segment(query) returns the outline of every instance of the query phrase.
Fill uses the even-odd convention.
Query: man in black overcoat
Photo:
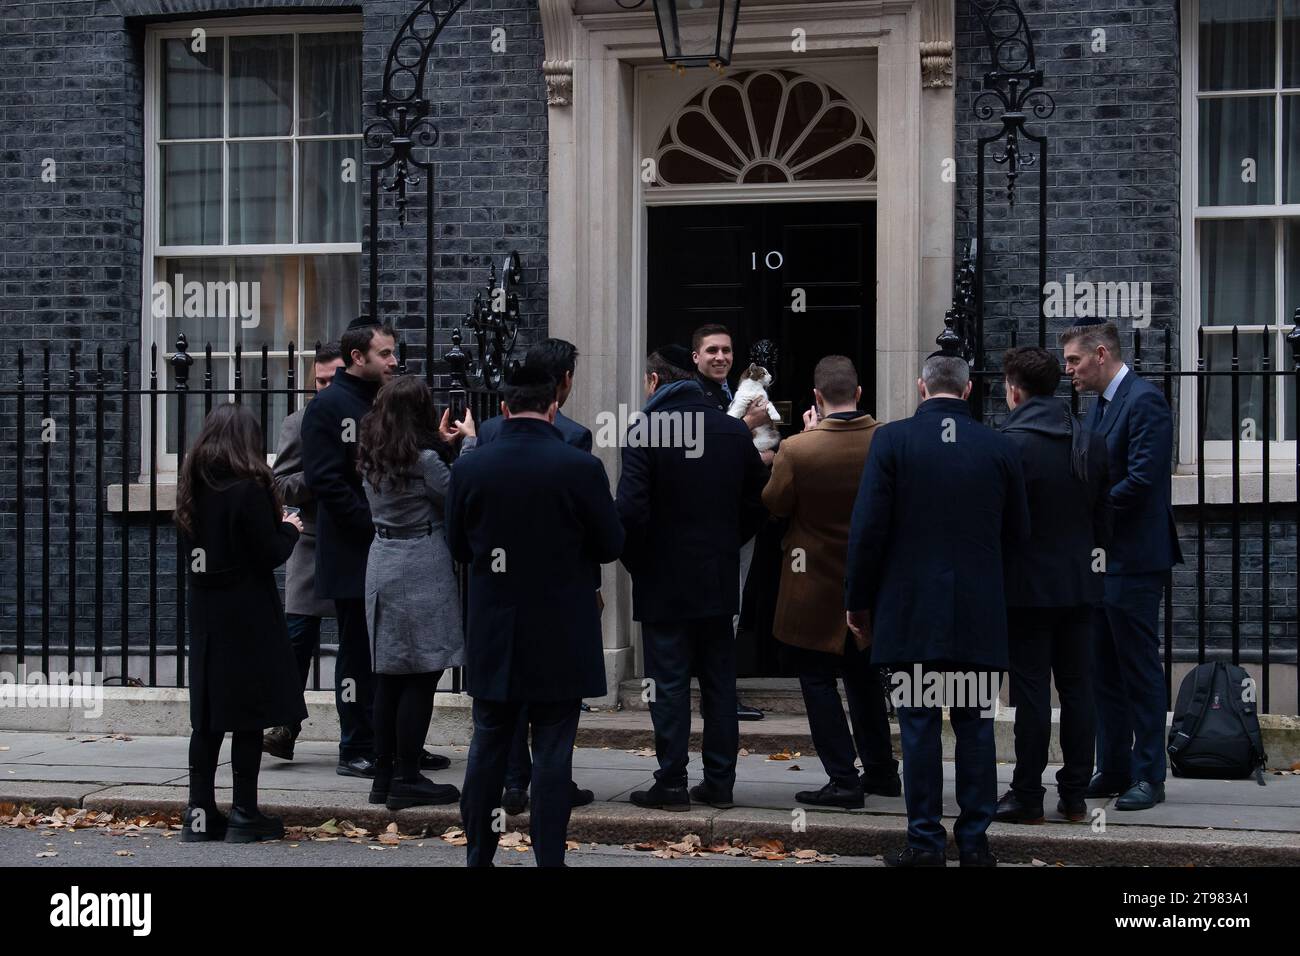
[[[356,465],[361,420],[368,412],[380,387],[396,372],[395,333],[391,327],[376,325],[363,318],[352,322],[339,341],[345,365],[336,371],[332,385],[307,405],[302,424],[303,467],[307,488],[318,502],[315,595],[336,602],[339,647],[335,665],[335,691],[341,732],[337,773],[350,776],[373,777],[375,772],[373,731],[371,721],[372,694],[371,667],[364,598],[366,564],[374,530],[368,503]]]
[[[628,536],[622,560],[633,580],[633,618],[640,622],[659,767],[653,787],[630,795],[636,805],[671,810],[689,810],[692,798],[716,807],[731,807],[738,743],[735,642],[731,621],[739,606],[739,551],[767,517],[760,497],[767,475],[746,424],[721,412],[704,396],[689,351],[670,345],[647,358],[645,417],[628,431],[617,495],[618,512]],[[690,680],[693,672],[699,681],[703,722],[703,783],[687,791],[687,753],[690,730]]]
[[[1001,429],[1020,449],[1033,532],[1025,545],[1009,547],[1006,557],[1006,591],[1009,631],[1010,699],[1015,709],[1015,767],[1010,789],[998,803],[997,821],[1035,823],[1044,820],[1042,774],[1047,764],[1052,720],[1051,691],[1054,678],[1060,701],[1060,741],[1064,765],[1057,775],[1059,814],[1077,822],[1088,816],[1084,795],[1092,773],[1094,708],[1090,672],[1094,631],[1092,615],[1103,599],[1103,554],[1108,541],[1108,462],[1105,441],[1075,418],[1067,402],[1054,396],[1063,374],[1058,359],[1044,348],[1013,348],[1002,356],[1009,415]]]
[[[453,465],[448,495],[447,534],[453,557],[469,567],[465,670],[467,691],[473,698],[474,731],[461,801],[469,866],[491,866],[504,816],[500,798],[519,714],[526,708],[532,737],[531,843],[539,866],[563,866],[569,817],[573,750],[582,699],[606,694],[599,607],[593,583],[599,579],[599,565],[616,560],[625,542],[603,466],[597,458],[568,444],[553,423],[557,410],[555,381],[547,373],[525,366],[503,387],[506,418],[496,439]]]
[[[908,813],[907,848],[887,863],[900,866],[945,865],[946,832],[941,822],[943,778],[941,732],[942,708],[946,703],[956,739],[956,791],[960,814],[953,829],[963,865],[996,866],[985,836],[998,802],[993,720],[998,673],[1007,667],[1007,632],[1003,585],[1003,543],[1014,546],[1029,535],[1029,520],[1019,454],[1012,440],[973,420],[966,400],[970,391],[969,366],[958,356],[935,353],[924,364],[918,386],[922,401],[913,417],[879,427],[872,442],[851,521],[846,574],[847,621],[855,634],[871,634],[873,664],[891,666],[903,755],[904,792]],[[931,696],[935,681],[946,692]]]

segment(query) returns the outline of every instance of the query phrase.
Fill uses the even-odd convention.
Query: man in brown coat
[[[787,663],[799,675],[813,742],[830,782],[820,790],[797,792],[796,801],[815,806],[863,808],[866,792],[896,797],[902,792],[897,763],[893,757],[883,686],[870,664],[869,637],[859,642],[848,633],[842,607],[850,519],[872,437],[879,423],[856,409],[862,393],[853,363],[842,355],[822,358],[814,372],[815,405],[804,414],[805,431],[782,442],[773,464],[772,475],[763,492],[763,503],[772,514],[791,519],[783,545],[783,567],[774,628]],[[837,678],[844,679],[852,736],[837,688]],[[855,745],[864,770],[860,779],[854,766]]]

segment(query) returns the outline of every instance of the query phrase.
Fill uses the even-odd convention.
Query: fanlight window
[[[808,76],[784,70],[745,71],[715,83],[692,99],[670,122],[656,150],[656,186],[874,180],[876,173],[876,150],[874,136],[864,117],[832,86]]]

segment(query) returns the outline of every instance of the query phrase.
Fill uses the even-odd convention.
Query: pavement
[[[724,811],[698,806],[683,814],[641,810],[630,803],[630,792],[649,786],[656,763],[651,749],[585,745],[574,749],[574,776],[580,786],[594,790],[597,802],[572,813],[570,840],[605,846],[680,840],[688,833],[699,836],[704,845],[780,840],[787,849],[812,849],[849,858],[868,858],[903,847],[906,821],[903,798],[869,797],[864,811],[806,809],[793,800],[796,790],[819,788],[827,779],[816,756],[800,752],[774,754],[766,749],[746,749],[738,759],[735,809]],[[1300,773],[1273,772],[1263,788],[1251,780],[1226,781],[1169,779],[1165,804],[1136,814],[1113,810],[1113,801],[1090,801],[1091,820],[1076,825],[1054,817],[1054,792],[1048,790],[1046,823],[1035,826],[994,824],[989,831],[993,850],[1003,861],[1045,865],[1292,865],[1300,863]],[[0,730],[0,801],[47,812],[58,807],[119,814],[179,813],[186,803],[188,736],[44,733]],[[327,742],[300,742],[292,763],[264,755],[260,783],[261,808],[293,825],[316,826],[329,819],[346,820],[377,833],[396,821],[401,832],[435,836],[460,823],[457,806],[418,808],[393,813],[367,803],[369,781],[336,775],[336,748]],[[467,754],[465,746],[436,746],[452,763],[448,770],[429,775],[438,782],[462,784]],[[955,817],[954,765],[945,762],[945,816]],[[220,804],[231,799],[227,743],[217,781]],[[1005,790],[1013,767],[998,764],[999,787]],[[527,814],[509,819],[509,829],[527,832]],[[699,757],[691,754],[691,783],[699,779]],[[2,840],[0,853],[8,857],[12,841]],[[751,748],[756,738],[746,737],[741,746]]]

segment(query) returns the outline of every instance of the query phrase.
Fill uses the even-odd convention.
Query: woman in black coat
[[[274,571],[289,558],[302,528],[298,517],[282,511],[263,453],[260,428],[252,412],[238,405],[224,404],[210,412],[194,447],[187,454],[179,477],[175,517],[190,565],[190,703],[192,730],[189,754],[190,793],[182,837],[186,841],[219,840],[242,842],[280,838],[284,832],[280,821],[257,810],[257,785],[263,728],[297,723],[307,716]],[[225,732],[232,733],[233,805],[228,819],[216,809],[214,790],[219,751]]]

